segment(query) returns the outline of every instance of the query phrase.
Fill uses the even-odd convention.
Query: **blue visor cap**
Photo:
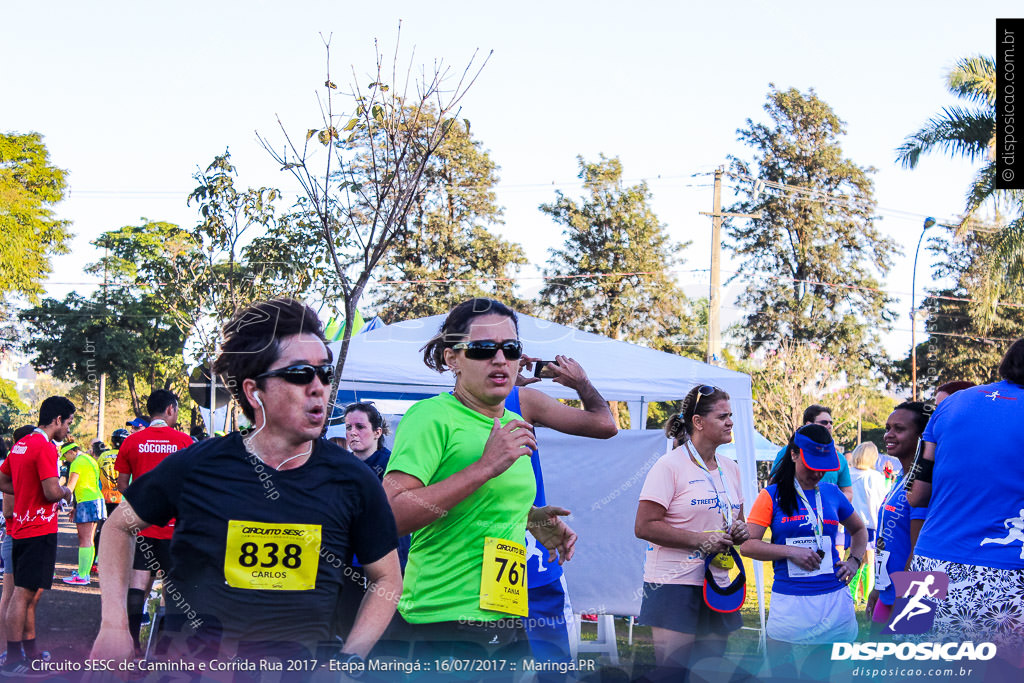
[[[839,457],[833,441],[828,444],[821,444],[798,432],[794,437],[795,444],[800,450],[802,461],[808,469],[816,471],[838,471],[840,467]]]
[[[708,607],[714,611],[722,613],[729,613],[739,611],[745,602],[746,592],[746,577],[742,560],[735,548],[731,546],[729,550],[739,571],[738,576],[726,586],[721,586],[716,582],[711,570],[711,565],[714,555],[709,555],[705,560],[705,573],[703,585],[703,598]]]

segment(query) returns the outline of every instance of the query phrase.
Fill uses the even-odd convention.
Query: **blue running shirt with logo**
[[[928,515],[915,548],[915,554],[956,563],[1013,570],[1024,569],[1024,387],[1005,381],[958,391],[939,405],[924,431],[923,441],[936,444],[935,462]]]
[[[818,486],[821,494],[823,518],[823,539],[831,558],[832,571],[807,576],[791,577],[788,559],[773,560],[774,580],[772,592],[790,595],[818,595],[832,592],[844,586],[833,573],[840,560],[835,544],[839,523],[855,513],[853,506],[835,484],[822,483]],[[777,485],[771,484],[760,492],[748,516],[747,522],[770,528],[772,536],[772,543],[777,545],[798,544],[812,546],[817,545],[812,516],[808,514],[806,506],[797,497],[797,510],[793,513],[786,513],[780,506],[776,497]],[[803,491],[811,505],[816,506],[815,493],[813,489]],[[829,564],[826,559],[821,565],[825,568]]]

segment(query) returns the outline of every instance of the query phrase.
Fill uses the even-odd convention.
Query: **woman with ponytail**
[[[743,624],[739,612],[720,612],[709,607],[702,593],[705,577],[705,558],[713,556],[711,571],[718,583],[728,583],[728,566],[734,561],[730,551],[748,538],[742,512],[743,501],[737,464],[726,458],[716,458],[716,448],[731,441],[733,421],[728,394],[715,386],[699,386],[691,390],[684,399],[681,413],[671,418],[666,426],[666,435],[673,440],[674,450],[660,458],[649,471],[640,495],[635,523],[635,536],[648,542],[640,623],[651,626],[657,666],[685,668],[690,660],[723,655],[727,636]],[[696,642],[701,652],[694,652]]]
[[[829,430],[819,425],[809,424],[800,428],[789,441],[787,455],[767,487],[761,491],[749,514],[750,540],[743,545],[744,554],[755,559],[773,562],[774,578],[769,616],[766,628],[768,637],[775,641],[803,645],[855,640],[858,629],[854,607],[848,584],[863,562],[867,539],[865,524],[837,485],[821,482],[825,472],[839,470],[839,458]],[[840,562],[835,542],[840,523],[852,536],[850,558]],[[760,540],[770,527],[771,543]]]

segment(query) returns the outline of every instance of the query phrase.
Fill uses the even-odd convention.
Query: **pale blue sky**
[[[931,155],[913,172],[895,167],[893,149],[938,109],[955,101],[944,92],[943,77],[959,56],[993,52],[996,17],[1019,14],[1019,3],[1003,2],[860,3],[770,2],[673,3],[551,2],[487,3],[475,2],[362,4],[333,2],[209,2],[6,3],[0,34],[0,128],[6,131],[36,130],[45,135],[54,163],[70,171],[70,196],[57,210],[74,222],[74,253],[57,259],[53,283],[52,296],[90,289],[81,265],[93,259],[88,242],[105,230],[138,222],[140,216],[192,225],[197,213],[185,205],[195,169],[229,146],[244,184],[276,186],[292,194],[297,186],[273,164],[255,140],[254,129],[276,138],[275,113],[296,133],[316,125],[318,113],[314,92],[323,80],[324,55],[318,32],[332,33],[333,74],[340,83],[354,63],[361,77],[372,67],[374,36],[390,49],[401,18],[404,54],[415,45],[417,64],[439,57],[458,68],[478,48],[495,54],[464,102],[463,114],[502,171],[497,200],[505,207],[504,234],[523,243],[532,262],[541,264],[560,233],[536,206],[553,198],[555,188],[578,194],[576,156],[620,155],[627,180],[649,180],[656,211],[674,239],[691,241],[683,271],[708,268],[711,223],[697,212],[711,207],[710,178],[689,176],[712,170],[730,154],[747,154],[734,135],[748,117],[760,119],[768,85],[814,89],[848,123],[844,151],[857,164],[874,167],[881,229],[900,243],[905,253],[884,283],[895,295],[909,295],[912,253],[925,215],[949,220],[959,212],[972,169],[962,162]],[[909,320],[903,314],[886,344],[893,355],[909,347]],[[707,294],[706,272],[684,272],[679,276],[690,294]],[[724,322],[735,319],[734,290],[725,294]],[[930,281],[927,261],[921,258],[918,292]],[[538,274],[532,267],[523,270],[524,279]],[[538,281],[523,280],[527,291]]]

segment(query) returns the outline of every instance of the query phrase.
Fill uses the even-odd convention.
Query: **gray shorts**
[[[0,560],[2,560],[2,568],[4,574],[13,574],[12,546],[13,540],[9,533],[4,533],[2,543],[0,543]]]
[[[639,622],[642,625],[658,627],[682,633],[701,635],[727,635],[742,626],[742,617],[739,611],[730,613],[716,612],[706,605],[703,598],[702,586],[674,584],[656,584],[645,582]]]

